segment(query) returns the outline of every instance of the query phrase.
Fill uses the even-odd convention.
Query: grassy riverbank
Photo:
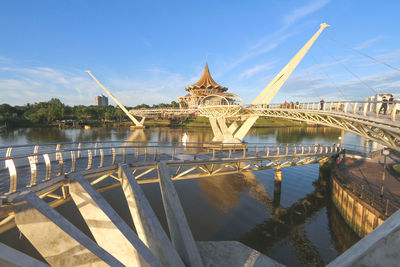
[[[147,120],[145,121],[144,125],[150,127],[159,126],[157,127],[164,126],[187,127],[210,127],[209,119],[205,117],[194,117],[188,119],[185,121],[176,121],[167,119]],[[307,123],[298,122],[294,121],[277,118],[259,118],[253,127],[257,127],[261,128],[268,127],[276,127],[303,126],[307,126]]]

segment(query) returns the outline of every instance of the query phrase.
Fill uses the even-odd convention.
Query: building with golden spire
[[[221,96],[225,98],[229,101],[236,96],[230,93],[226,93],[228,88],[220,85],[214,81],[211,75],[208,67],[208,63],[206,63],[204,71],[202,76],[198,82],[192,85],[186,87],[185,90],[189,92],[187,95],[177,98],[181,108],[197,108],[201,103],[204,98],[211,95],[216,95]]]

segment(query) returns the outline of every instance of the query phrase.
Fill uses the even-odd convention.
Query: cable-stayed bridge
[[[88,71],[100,86],[121,106],[137,127],[142,127],[146,117],[161,115],[170,115],[179,116],[193,114],[208,117],[214,134],[213,141],[227,143],[239,143],[243,142],[247,134],[259,117],[278,117],[338,128],[358,135],[396,150],[400,152],[400,124],[398,120],[400,105],[399,101],[354,101],[344,100],[332,102],[327,102],[322,105],[318,103],[298,103],[294,105],[271,104],[272,100],[292,73],[325,28],[330,26],[323,22],[319,29],[298,52],[249,105],[244,105],[239,97],[233,99],[231,94],[228,99],[223,94],[209,95],[204,98],[198,106],[193,108],[167,109],[133,109],[128,112],[96,78]],[[387,114],[380,115],[379,110],[386,104]],[[201,79],[212,80],[211,76],[204,77],[208,72],[208,66],[206,65],[205,73]],[[362,83],[375,92],[369,85],[356,76]],[[140,122],[134,116],[142,118]],[[228,127],[228,120],[232,122]]]

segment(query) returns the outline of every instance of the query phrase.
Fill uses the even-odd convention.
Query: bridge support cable
[[[85,71],[97,82],[100,86],[115,102],[125,113],[134,123],[135,125],[139,127],[143,127],[143,123],[145,118],[143,117],[141,122],[140,122],[131,114],[129,112],[107,89],[99,82],[91,72],[90,70]]]
[[[372,60],[396,71],[399,71],[400,73],[400,69],[389,64],[385,62],[379,60],[361,51],[350,46],[345,44],[345,43],[340,42],[337,40],[333,38],[329,38],[329,37],[327,38],[334,42],[341,45],[342,46],[363,56]]]
[[[313,86],[314,86],[314,82],[312,81],[312,77],[310,72],[308,70],[304,70],[306,71],[308,80],[311,86],[313,92],[317,97],[318,98],[317,101],[318,101],[322,98],[317,89],[316,91]]]
[[[318,66],[320,72],[324,74],[327,78],[338,91],[343,99],[348,100],[348,99],[344,94],[342,90],[340,88],[334,81],[327,72],[326,70],[317,60],[311,53],[310,55],[311,57]]]
[[[265,104],[269,104],[273,98],[277,93],[303,58],[308,51],[325,28],[331,26],[323,22],[321,25],[320,23],[320,28],[298,52],[290,61],[275,77],[267,87],[253,100],[252,105]],[[254,124],[258,118],[258,116],[248,118],[239,129],[237,133],[235,133],[234,137],[240,140],[242,140]]]
[[[363,84],[365,86],[369,89],[375,94],[379,94],[378,93],[374,88],[369,85],[356,74],[347,67],[344,63],[340,61],[326,50],[323,46],[319,45],[320,48],[325,51],[326,55],[327,54],[334,60],[338,63],[343,66],[343,68],[347,71]]]

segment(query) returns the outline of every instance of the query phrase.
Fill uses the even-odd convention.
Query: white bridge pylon
[[[136,127],[140,128],[144,127],[143,123],[144,123],[145,118],[144,116],[140,122],[130,113],[129,112],[106,88],[97,80],[91,72],[90,70],[86,70],[85,72],[87,72],[102,88],[110,97],[110,98],[114,100],[115,102],[125,113],[134,123]]]
[[[320,24],[320,28],[299,51],[291,60],[275,77],[255,99],[253,100],[252,105],[265,104],[269,104],[273,98],[300,62],[324,29],[331,26],[325,23]],[[251,115],[240,125],[236,122],[232,123],[229,128],[226,125],[226,117],[222,117],[217,119],[213,118],[210,118],[210,122],[215,136],[213,141],[234,142],[241,142],[259,117],[256,115]],[[218,128],[217,121],[219,125]]]

